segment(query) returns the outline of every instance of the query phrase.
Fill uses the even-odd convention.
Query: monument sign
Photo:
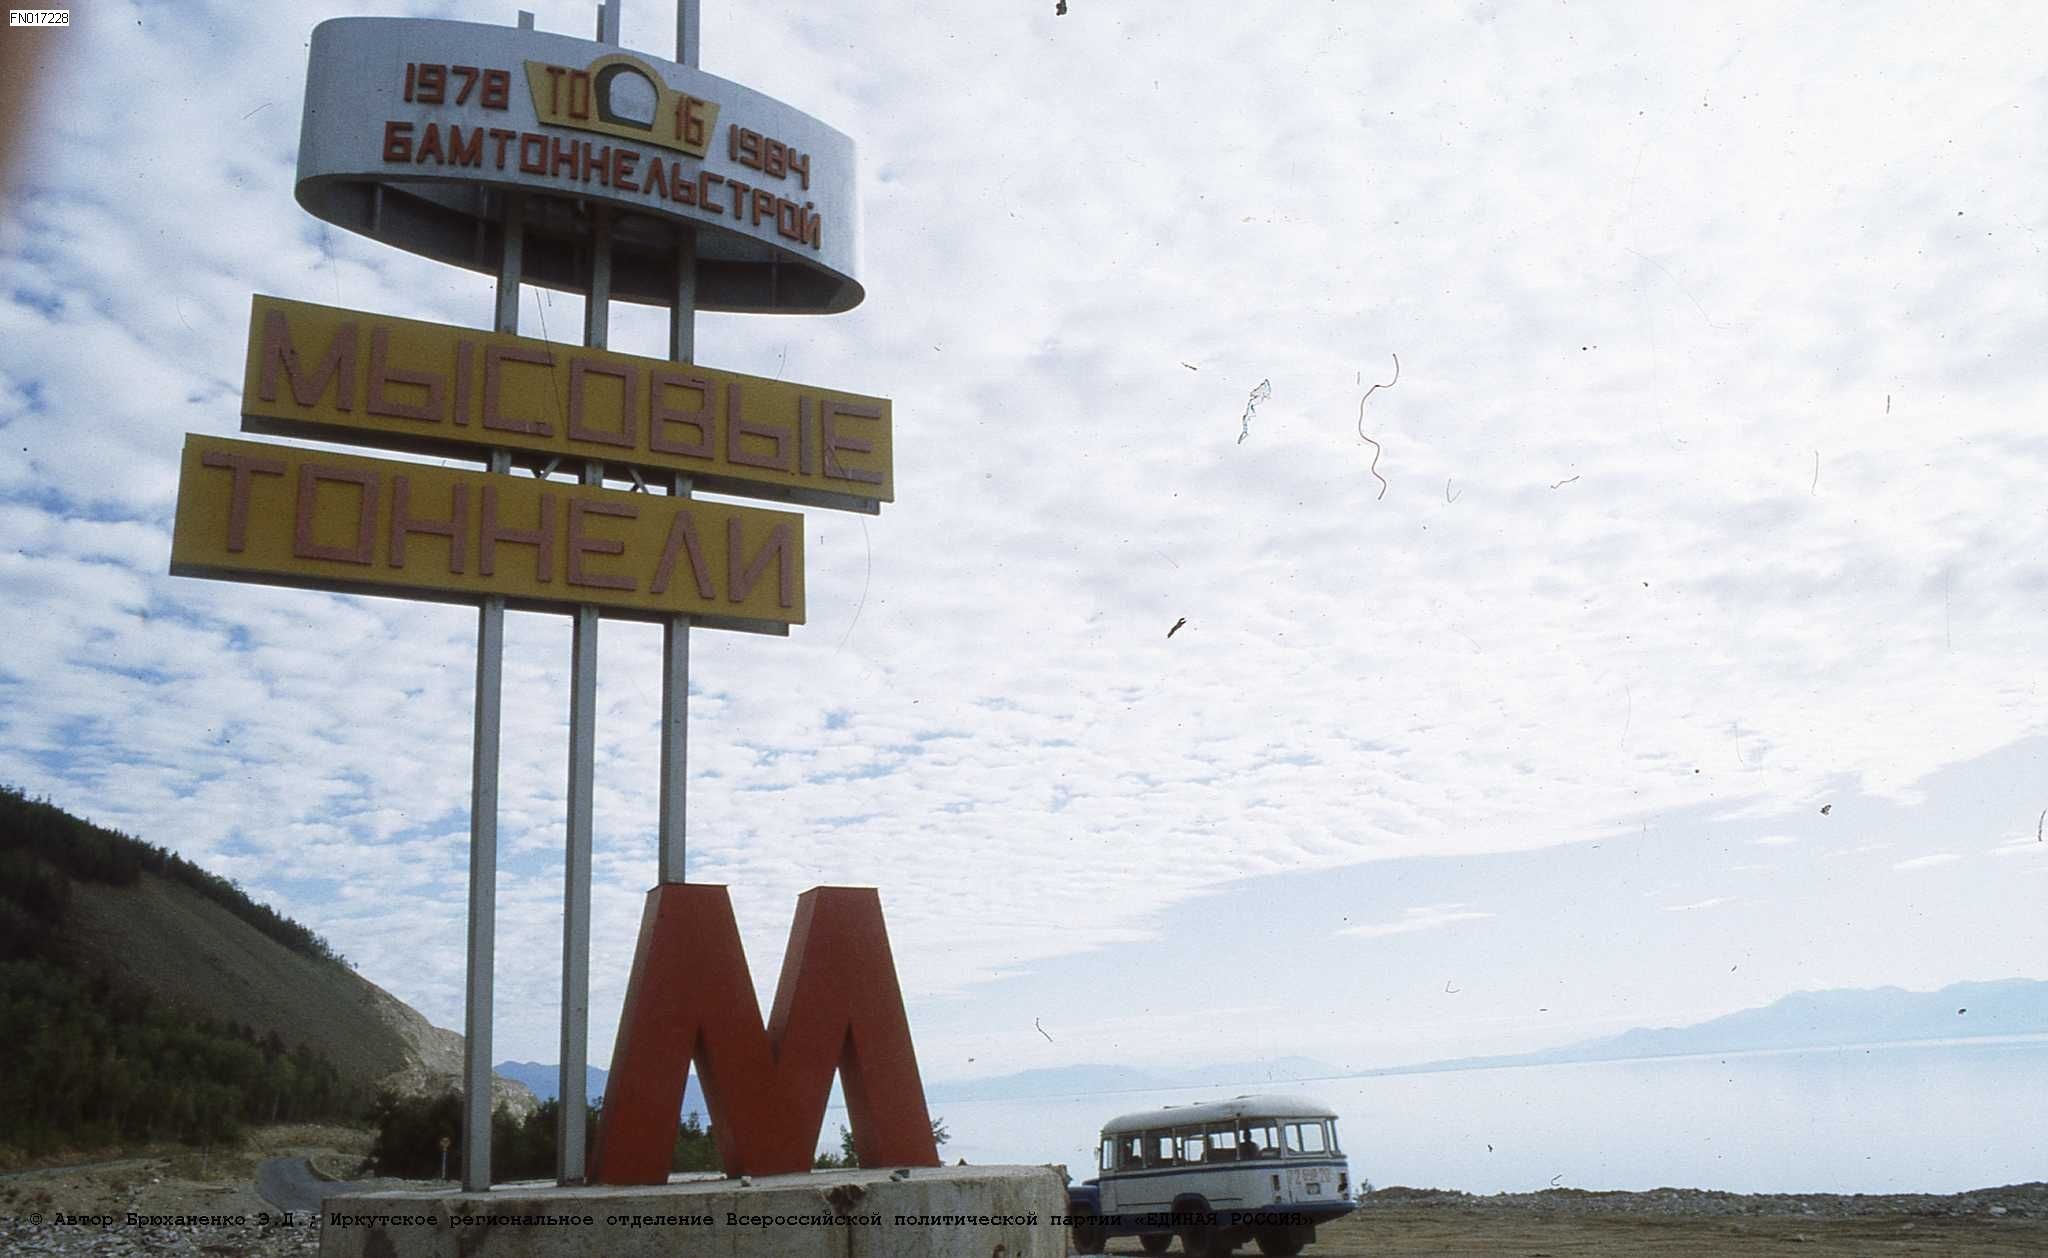
[[[607,0],[593,41],[533,30],[437,20],[345,18],[314,29],[295,194],[321,219],[436,260],[498,276],[493,328],[462,328],[257,295],[253,300],[241,410],[245,431],[481,462],[477,470],[190,434],[182,465],[170,570],[178,574],[479,606],[465,1070],[464,1188],[487,1190],[502,618],[507,607],[574,617],[564,923],[559,1180],[629,1184],[665,1180],[687,1069],[697,1067],[729,1176],[808,1169],[837,1069],[863,1164],[937,1166],[937,1155],[878,898],[873,889],[818,887],[801,897],[772,1015],[762,1023],[726,890],[683,879],[689,631],[693,626],[781,633],[804,621],[803,518],[784,511],[694,500],[693,490],[874,514],[894,493],[891,403],[879,397],[704,368],[693,363],[695,310],[829,314],[858,305],[856,172],[850,139],[789,106],[696,69],[696,0],[682,0],[674,62],[619,49],[617,0]],[[592,1177],[583,1145],[597,631],[601,616],[664,624],[659,883],[647,899]],[[517,335],[522,283],[575,291],[587,297],[581,347]],[[671,309],[670,357],[656,360],[606,350],[610,300],[659,304]]]

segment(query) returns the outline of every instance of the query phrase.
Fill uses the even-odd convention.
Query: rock
[[[461,1089],[463,1069],[463,1037],[456,1032],[435,1026],[410,1006],[371,983],[371,999],[377,1015],[404,1043],[407,1065],[380,1078],[377,1085],[403,1096],[433,1095]],[[523,1121],[538,1109],[538,1099],[524,1083],[492,1074],[492,1108],[507,1108],[516,1120]]]

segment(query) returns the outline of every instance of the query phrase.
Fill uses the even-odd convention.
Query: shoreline
[[[1420,1189],[1397,1185],[1377,1189],[1359,1198],[1358,1216],[1399,1209],[1532,1212],[1537,1214],[1741,1217],[1844,1218],[1912,1216],[1941,1217],[1985,1216],[2048,1219],[2048,1182],[2030,1182],[1944,1194],[1922,1193],[1851,1194],[1823,1193],[1741,1193],[1706,1189],[1662,1187],[1644,1191],[1604,1191],[1562,1187],[1526,1193],[1473,1194],[1458,1190]]]

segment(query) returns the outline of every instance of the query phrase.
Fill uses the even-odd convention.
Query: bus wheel
[[[1097,1216],[1092,1211],[1082,1215],[1075,1215],[1077,1221],[1073,1224],[1073,1243],[1077,1253],[1087,1255],[1102,1254],[1106,1247],[1106,1228],[1095,1220]],[[1084,1218],[1090,1221],[1078,1221]]]
[[[1180,1231],[1183,1252],[1190,1258],[1227,1258],[1237,1247],[1236,1243],[1226,1239],[1225,1231],[1212,1225],[1188,1225]]]
[[[1163,1233],[1141,1235],[1139,1242],[1146,1253],[1155,1254],[1165,1252],[1171,1244],[1173,1238],[1171,1234]]]
[[[1304,1247],[1313,1237],[1313,1231],[1280,1226],[1259,1229],[1255,1234],[1256,1243],[1261,1253],[1272,1258],[1289,1258],[1300,1253]]]

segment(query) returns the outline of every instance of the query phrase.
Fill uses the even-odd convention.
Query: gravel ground
[[[110,1226],[33,1224],[18,1220],[0,1225],[0,1251],[10,1256],[51,1255],[127,1258],[149,1255],[188,1255],[197,1258],[227,1258],[232,1255],[253,1258],[310,1258],[318,1252],[318,1228],[309,1224],[292,1227],[266,1227],[251,1217],[245,1222],[220,1225],[133,1225],[117,1222]]]
[[[1309,1258],[1397,1258],[1404,1255],[1545,1255],[1564,1258],[1794,1254],[1804,1258],[1874,1254],[2040,1255],[2048,1252],[2048,1183],[2032,1183],[1947,1195],[1739,1194],[1673,1187],[1631,1194],[1568,1189],[1488,1196],[1394,1187],[1371,1193],[1351,1216],[1323,1228]],[[39,1168],[0,1177],[0,1255],[108,1256],[175,1255],[197,1258],[312,1258],[318,1247],[318,1221],[302,1213],[286,1218],[254,1192],[255,1169],[265,1157],[306,1157],[324,1174],[339,1175],[361,1158],[368,1136],[345,1128],[278,1128],[259,1133],[245,1149],[204,1157],[183,1149],[77,1167]],[[364,1183],[362,1188],[430,1188],[430,1183],[389,1180]],[[1141,1253],[1134,1239],[1113,1242],[1112,1253]]]
[[[1458,1192],[1389,1188],[1369,1195],[1352,1215],[1322,1228],[1306,1258],[1717,1258],[1862,1258],[1921,1255],[1931,1258],[2035,1258],[2048,1253],[2048,1184],[2034,1183],[1948,1195],[1743,1194],[1667,1188],[1638,1193],[1557,1190],[1480,1197]],[[1112,1254],[1141,1254],[1135,1239],[1120,1239],[1109,1246]]]
[[[369,1133],[345,1127],[293,1125],[261,1129],[239,1149],[206,1153],[176,1146],[153,1147],[142,1155],[93,1160],[82,1166],[35,1167],[0,1176],[0,1255],[109,1255],[190,1255],[208,1258],[299,1258],[317,1253],[318,1223],[305,1214],[286,1219],[254,1190],[256,1166],[268,1157],[305,1157],[324,1174],[346,1173],[368,1151]]]

